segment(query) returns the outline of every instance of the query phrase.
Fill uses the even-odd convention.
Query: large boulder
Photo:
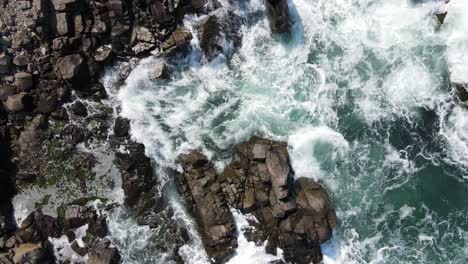
[[[201,233],[202,240],[208,255],[211,258],[217,263],[224,263],[233,255],[237,246],[236,231],[232,215],[220,185],[217,181],[217,176],[213,164],[201,153],[196,151],[179,157],[184,172],[178,176],[178,184],[179,190],[185,200],[190,212],[194,215]]]
[[[89,70],[87,65],[83,57],[79,54],[72,54],[74,55],[69,55],[59,59],[56,65],[55,69],[58,76],[65,81],[70,84],[71,84],[74,89],[82,90],[86,88],[88,82],[89,74]]]
[[[33,98],[28,94],[23,92],[18,94],[8,96],[6,101],[4,103],[5,109],[10,112],[19,112],[24,111],[29,112],[33,110]]]
[[[290,31],[289,10],[288,3],[287,5],[287,0],[266,0],[265,2],[266,6],[267,14],[271,31],[274,33],[285,33]]]
[[[25,243],[20,245],[16,250],[14,255],[13,260],[15,264],[50,264],[55,263],[53,253],[49,246],[41,242],[37,243]]]
[[[89,251],[88,258],[85,263],[88,264],[116,264],[120,263],[121,256],[120,255],[117,249],[117,248],[111,246],[111,245],[110,241],[106,240],[101,240]]]
[[[30,73],[24,72],[19,72],[14,75],[16,84],[20,89],[20,90],[24,92],[28,92],[33,86],[33,77]]]

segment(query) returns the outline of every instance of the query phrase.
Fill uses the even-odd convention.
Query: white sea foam
[[[236,255],[226,263],[231,264],[247,264],[268,263],[272,261],[278,260],[282,259],[282,251],[278,248],[277,256],[271,255],[265,252],[266,241],[263,246],[258,246],[252,241],[248,241],[244,234],[244,230],[250,227],[248,220],[250,217],[250,220],[255,220],[253,216],[249,215],[244,215],[236,210],[231,210],[234,217],[235,222],[238,233],[238,247],[236,251]]]
[[[289,139],[292,165],[297,175],[323,180],[337,197],[338,213],[344,227],[335,231],[339,240],[333,240],[323,247],[326,263],[395,263],[395,259],[411,263],[416,256],[424,261],[424,247],[409,246],[402,248],[407,230],[399,228],[393,233],[386,229],[396,221],[411,221],[417,217],[418,207],[379,207],[384,195],[403,187],[420,171],[408,150],[395,148],[383,134],[376,143],[373,133],[392,134],[386,122],[393,120],[407,120],[411,125],[417,121],[420,108],[434,111],[440,115],[445,106],[446,92],[443,66],[447,55],[453,80],[464,79],[466,60],[466,13],[468,2],[452,0],[448,8],[449,15],[444,26],[435,32],[430,14],[433,7],[431,3],[413,6],[406,0],[385,1],[351,0],[312,1],[297,0],[289,2],[294,23],[291,41],[281,41],[272,37],[265,17],[241,30],[242,45],[227,65],[221,60],[201,65],[196,39],[192,43],[194,51],[185,62],[186,69],[175,73],[171,82],[151,82],[147,76],[148,66],[156,59],[146,58],[133,70],[123,87],[112,94],[122,106],[122,115],[131,119],[133,139],[145,144],[148,155],[156,161],[157,166],[177,168],[175,161],[178,155],[191,149],[200,148],[211,157],[254,134],[258,134],[281,140]],[[456,107],[439,133],[445,137],[452,154],[450,158],[461,165],[467,161],[465,110]],[[188,263],[206,263],[200,240],[186,214],[175,214],[190,227],[191,241],[178,252]],[[347,142],[347,137],[355,136],[339,126],[351,115],[356,116],[357,129],[371,127],[364,138]],[[243,241],[235,259],[245,263],[263,250]],[[246,4],[247,8],[233,10],[247,17],[258,11],[264,11],[263,2],[256,0]],[[434,226],[438,217],[420,219],[421,228],[436,233]],[[371,212],[376,221],[365,221]],[[191,17],[184,25],[188,26],[197,17]],[[157,174],[162,178],[167,176],[162,169]],[[417,239],[428,241],[422,232]],[[217,164],[225,164],[226,160],[216,160]],[[261,257],[256,263],[264,263]],[[345,170],[337,165],[346,165]]]
[[[412,215],[416,208],[406,205],[402,206],[399,210],[400,215],[400,219],[405,219],[403,218],[410,217]]]
[[[349,150],[349,145],[345,138],[339,133],[327,127],[310,127],[300,129],[289,137],[290,155],[293,169],[297,178],[304,177],[312,178],[316,180],[322,179],[329,183],[331,182],[330,175],[325,176],[321,169],[321,163],[336,162],[336,160],[346,158],[347,151]],[[334,184],[330,184],[333,189],[338,188]]]

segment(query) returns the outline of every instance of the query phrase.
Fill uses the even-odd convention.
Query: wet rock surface
[[[237,246],[236,233],[234,222],[221,186],[217,180],[217,175],[212,163],[200,152],[194,152],[180,157],[180,162],[185,172],[180,174],[177,180],[180,192],[185,199],[188,209],[194,216],[197,221],[204,245],[208,255],[218,263],[224,263],[233,255]]]
[[[266,0],[265,2],[270,29],[273,33],[285,33],[290,31],[289,8],[286,0]]]
[[[248,232],[248,238],[259,244],[267,243],[267,251],[272,254],[276,254],[277,247],[283,249],[285,261],[292,263],[319,263],[322,259],[320,244],[330,239],[333,229],[336,225],[337,219],[332,203],[325,189],[318,183],[308,178],[300,178],[294,181],[286,143],[255,137],[248,142],[236,145],[236,159],[226,167],[222,173],[217,175],[211,162],[199,152],[194,152],[180,157],[180,162],[184,170],[178,179],[179,189],[197,222],[204,241],[208,254],[220,263],[225,262],[229,257],[230,250],[236,246],[231,213],[229,207],[237,209],[244,213],[251,213],[258,221],[249,223],[255,228]],[[223,258],[218,258],[221,251]],[[221,246],[215,250],[213,246]]]

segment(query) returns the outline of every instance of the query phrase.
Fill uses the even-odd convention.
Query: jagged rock
[[[8,55],[4,53],[1,53],[0,56],[0,74],[3,73],[8,73],[10,71],[11,63],[11,57]]]
[[[117,248],[113,247],[110,246],[110,242],[106,240],[102,241],[99,241],[94,247],[90,249],[89,253],[88,258],[86,261],[86,264],[117,264],[119,263],[121,258],[119,253],[118,252]]]
[[[284,33],[289,32],[290,28],[289,15],[289,8],[286,0],[267,0],[265,1],[267,13],[271,32],[276,33]]]
[[[21,244],[16,250],[13,260],[15,264],[50,264],[54,263],[54,259],[53,254],[50,249],[41,242],[37,243],[29,243]]]
[[[457,95],[462,102],[467,102],[468,100],[468,83],[452,83],[452,85],[454,88]]]
[[[57,238],[61,236],[62,232],[62,228],[59,222],[54,218],[50,216],[42,214],[39,210],[28,215],[25,220],[21,223],[21,227],[17,232],[16,236],[20,238],[22,242],[35,243],[45,241],[50,237]]]
[[[183,168],[183,173],[178,176],[178,184],[179,190],[185,200],[190,212],[195,216],[207,254],[211,258],[217,263],[224,263],[233,255],[237,246],[236,233],[233,217],[230,211],[220,185],[217,181],[216,172],[211,162],[201,153],[196,151],[189,154],[180,156],[179,160]]]
[[[88,77],[89,79],[89,71],[84,59],[81,55],[77,54],[69,55],[64,57],[59,60],[56,66],[56,71],[59,76],[64,80],[71,84],[74,89],[82,89],[86,88]]]
[[[67,13],[57,13],[56,16],[56,28],[57,34],[61,36],[68,35],[70,32],[68,20],[67,15],[68,17]]]
[[[23,92],[21,93],[9,96],[8,97],[4,104],[6,110],[12,112],[17,112],[24,111],[29,112],[33,110],[33,99],[29,94]]]
[[[111,48],[110,48],[106,46],[101,46],[103,47],[99,47],[95,52],[94,60],[97,62],[104,64],[108,64],[111,63],[114,57],[114,53]]]
[[[115,121],[114,128],[114,135],[117,137],[127,137],[129,136],[130,128],[130,121],[127,119],[121,117],[117,117]]]
[[[223,29],[223,25],[220,18],[215,14],[209,16],[201,22],[198,28],[198,37],[200,41],[200,47],[203,51],[209,62],[210,61],[223,51],[224,37]]]
[[[76,36],[76,34],[80,34],[84,31],[83,18],[81,14],[73,14],[72,20],[73,22],[74,28],[74,32]]]
[[[145,155],[145,146],[132,141],[125,145],[124,150],[116,153],[116,164],[121,169],[122,179],[122,187],[124,191],[126,204],[132,207],[138,207],[144,197],[154,186],[154,182],[150,160]]]
[[[167,64],[163,61],[157,61],[156,63],[152,64],[151,63],[151,68],[149,72],[149,79],[152,80],[164,80],[169,78],[170,76],[169,72],[169,68]]]
[[[113,26],[111,30],[111,39],[112,49],[117,52],[120,52],[125,50],[130,46],[131,38],[131,34],[130,27],[131,26],[118,23],[114,25]]]
[[[24,92],[28,92],[33,86],[34,82],[33,81],[33,77],[30,73],[24,72],[19,72],[14,75],[16,84],[20,89],[20,90]]]
[[[230,244],[226,241],[231,238],[228,226],[230,214],[219,208],[230,207],[238,209],[244,213],[250,213],[255,216],[258,221],[252,221],[253,229],[247,232],[247,238],[261,244],[267,241],[267,252],[275,254],[278,247],[283,250],[285,261],[289,263],[318,263],[323,259],[319,245],[330,238],[337,221],[335,212],[327,193],[319,183],[307,178],[300,178],[293,183],[293,173],[290,167],[287,143],[273,141],[255,137],[249,141],[236,146],[236,159],[224,169],[218,178],[211,164],[201,153],[195,152],[181,156],[180,161],[184,170],[178,178],[178,184],[180,192],[186,201],[189,210],[195,218],[202,233],[202,239],[210,238],[217,235],[210,234],[210,226],[223,226],[222,237],[225,246]],[[209,243],[204,244],[210,257],[214,255],[210,248],[217,243],[208,239]],[[223,220],[214,224],[210,221]],[[226,255],[222,262],[230,256]]]
[[[77,116],[85,117],[89,114],[88,113],[86,106],[80,101],[77,101],[70,105],[70,110],[73,114]]]
[[[170,35],[168,39],[161,43],[161,48],[166,54],[170,55],[178,51],[182,51],[188,47],[190,42],[192,38],[192,36],[189,30],[183,27],[179,27]]]

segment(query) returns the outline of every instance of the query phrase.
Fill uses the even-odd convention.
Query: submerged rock
[[[332,230],[336,226],[337,218],[330,199],[324,188],[318,183],[308,178],[300,178],[294,182],[286,143],[255,137],[249,141],[236,146],[236,159],[224,169],[218,178],[212,164],[203,154],[196,152],[181,156],[180,161],[184,170],[178,179],[179,188],[187,203],[189,210],[196,219],[204,240],[204,244],[209,256],[216,259],[218,251],[212,251],[213,245],[225,245],[221,248],[228,254],[234,245],[234,234],[229,232],[232,225],[232,217],[227,208],[232,207],[238,209],[244,213],[250,213],[255,216],[258,221],[250,222],[255,228],[248,232],[247,237],[260,245],[267,241],[267,253],[275,254],[278,247],[283,249],[285,260],[290,263],[319,263],[322,259],[320,244],[331,238]],[[219,262],[225,261],[229,254],[222,258]],[[218,240],[209,240],[215,236]]]

